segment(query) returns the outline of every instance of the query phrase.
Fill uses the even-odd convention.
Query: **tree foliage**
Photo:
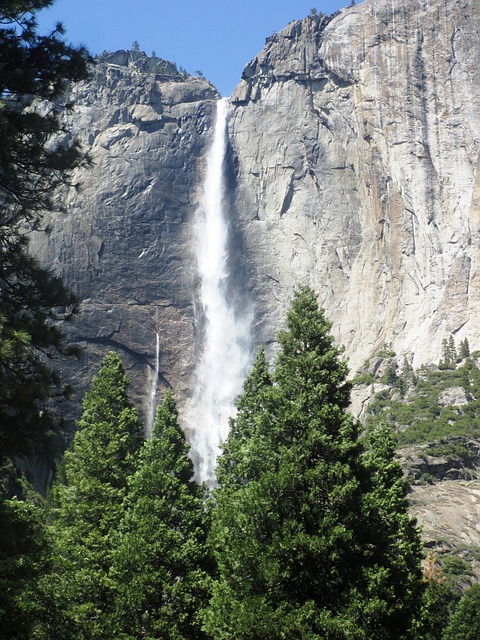
[[[193,481],[193,465],[188,456],[189,448],[178,422],[177,412],[172,395],[168,391],[157,410],[151,439],[143,445],[137,470],[131,479],[125,514],[116,541],[112,573],[116,586],[115,622],[118,634],[125,638],[169,638],[173,640],[190,640],[204,638],[198,615],[199,608],[205,605],[208,593],[208,574],[209,562],[206,547],[207,518],[203,488]]]
[[[280,350],[273,373],[269,375],[264,355],[260,352],[237,405],[239,409],[218,465],[219,486],[215,493],[211,541],[218,564],[218,578],[214,583],[212,600],[205,614],[206,629],[216,640],[239,638],[356,638],[414,638],[413,620],[419,612],[422,586],[420,567],[420,544],[418,532],[406,511],[405,488],[398,465],[394,462],[392,441],[385,431],[371,440],[366,453],[358,439],[358,426],[347,411],[351,387],[346,380],[347,366],[329,331],[331,325],[317,305],[315,293],[305,286],[297,291],[287,318],[287,329],[279,335]]]
[[[420,562],[422,546],[415,520],[409,516],[407,496],[408,486],[403,477],[403,470],[395,459],[395,439],[390,428],[382,424],[368,434],[363,460],[368,476],[369,487],[362,502],[363,516],[368,519],[368,546],[365,550],[365,566],[368,586],[360,601],[360,606],[371,610],[376,607],[376,616],[385,627],[385,638],[418,637],[418,630],[422,623],[422,611],[420,604],[424,595],[424,582]]]
[[[441,638],[449,620],[450,612],[454,600],[454,596],[449,587],[441,566],[436,555],[429,551],[424,561],[422,569],[424,576],[425,589],[422,600],[422,616],[418,628],[418,637],[424,640],[437,640]]]
[[[460,361],[470,357],[470,349],[469,342],[467,337],[465,337],[460,343],[458,357]]]
[[[0,148],[0,192],[2,199],[2,224],[12,228],[27,221],[36,226],[43,211],[51,208],[54,188],[65,181],[66,173],[77,165],[83,158],[78,140],[68,138],[68,132],[62,128],[60,117],[63,110],[73,106],[62,101],[67,81],[78,81],[86,78],[88,74],[87,64],[90,59],[84,47],[76,48],[66,44],[62,38],[64,31],[62,25],[58,24],[53,32],[44,36],[37,34],[36,12],[53,4],[53,0],[8,0],[3,2],[0,11],[0,59],[2,63],[0,71],[0,128],[2,132],[2,144]],[[50,141],[50,136],[59,133],[65,134],[54,142]]]
[[[137,414],[127,395],[128,383],[123,365],[117,354],[112,352],[106,355],[99,373],[95,376],[83,402],[83,411],[71,450],[66,452],[61,477],[52,491],[55,507],[52,534],[54,557],[54,570],[47,581],[47,590],[57,595],[57,634],[61,629],[65,638],[110,638],[108,614],[112,601],[112,582],[109,576],[112,560],[114,534],[123,515],[123,502],[127,493],[127,480],[136,467],[137,453],[143,438]]]
[[[48,542],[43,521],[43,513],[40,508],[28,501],[19,500],[15,498],[8,500],[0,499],[0,633],[2,637],[14,640],[31,640],[34,628],[45,615],[47,603],[37,587],[38,582],[49,568]]]
[[[476,583],[466,590],[448,624],[443,635],[443,640],[478,640],[480,637],[480,584]]]
[[[52,208],[54,189],[66,179],[83,158],[78,142],[61,126],[60,113],[70,106],[61,102],[66,82],[82,80],[87,76],[89,58],[84,48],[72,48],[62,40],[63,29],[60,24],[50,35],[42,36],[37,33],[36,12],[52,4],[52,0],[12,0],[1,3],[0,12],[0,325],[0,452],[5,456],[24,454],[42,447],[53,423],[43,401],[53,393],[58,397],[62,392],[58,378],[47,361],[63,350],[61,335],[58,329],[58,320],[70,319],[75,309],[75,301],[59,280],[42,269],[28,253],[28,232],[39,227],[44,212]]]
[[[380,422],[384,422],[391,426],[397,434],[398,444],[403,445],[425,442],[433,442],[449,436],[463,435],[477,438],[480,434],[480,399],[480,371],[474,360],[468,357],[455,369],[422,367],[413,375],[409,372],[402,376],[410,392],[401,399],[398,394],[398,385],[389,389],[384,388],[374,396],[367,409],[367,429]],[[453,405],[442,401],[442,394],[453,387],[462,387],[465,392],[465,404]]]
[[[268,430],[268,422],[261,422],[268,416],[266,408],[269,401],[264,391],[272,385],[268,364],[263,346],[258,352],[251,371],[244,383],[243,392],[236,400],[237,414],[235,419],[230,420],[230,426],[229,437],[223,446],[222,456],[217,461],[216,475],[218,482],[224,489],[230,488],[234,489],[242,486],[252,479],[261,475],[265,461],[262,456],[263,450],[258,448],[258,434],[263,430]]]
[[[451,334],[447,340],[446,338],[442,340],[442,349],[443,357],[439,364],[439,367],[445,369],[454,369],[457,361],[457,352],[453,336]]]

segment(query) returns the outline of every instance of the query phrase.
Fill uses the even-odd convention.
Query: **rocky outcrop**
[[[417,520],[424,544],[444,566],[450,581],[456,583],[461,590],[480,579],[480,559],[478,551],[480,546],[480,440],[465,436],[451,436],[437,442],[413,445],[399,450],[399,461],[411,485],[411,490],[408,496],[410,512]],[[457,558],[455,564],[449,568],[448,562],[451,555]]]
[[[335,334],[346,347],[353,371],[386,342],[399,354],[414,353],[414,365],[440,360],[442,340],[451,333],[459,339],[467,336],[474,349],[480,347],[479,302],[479,187],[478,168],[480,145],[480,12],[474,0],[368,0],[341,12],[330,20],[313,15],[270,38],[261,54],[246,67],[241,83],[232,96],[231,138],[236,162],[236,206],[244,225],[263,341],[271,339],[296,282],[307,281],[319,291],[321,303],[334,323]]]
[[[413,445],[409,447],[404,447],[400,450],[399,460],[410,482],[416,485],[433,484],[438,481],[457,480],[480,480],[480,440],[463,436],[451,436],[436,442]]]
[[[417,520],[424,544],[444,568],[450,583],[457,585],[457,591],[460,595],[461,591],[480,580],[480,564],[478,551],[480,546],[480,481],[445,480],[434,485],[414,486],[409,496],[410,512]],[[448,565],[449,556],[457,559],[453,567]]]
[[[474,547],[480,547],[480,481],[459,481],[448,480],[431,486],[415,486],[409,498],[412,513],[417,519],[422,528],[423,538],[429,546],[439,545],[446,543],[454,547],[460,543]]]

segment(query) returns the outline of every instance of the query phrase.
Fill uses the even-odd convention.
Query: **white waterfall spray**
[[[227,436],[229,418],[234,412],[234,399],[240,393],[251,355],[250,341],[251,314],[248,309],[235,308],[233,291],[229,276],[229,226],[224,169],[227,139],[228,100],[224,98],[217,103],[217,115],[213,139],[207,158],[207,168],[201,204],[196,214],[196,258],[200,284],[199,296],[200,300],[197,327],[203,329],[202,355],[197,367],[195,394],[186,414],[187,429],[190,435],[198,480],[213,486],[215,460],[220,450],[220,445]]]
[[[156,333],[155,362],[154,367],[150,369],[150,388],[148,400],[147,415],[146,434],[147,438],[151,436],[156,410],[156,398],[157,394],[160,360],[160,336],[157,328]]]

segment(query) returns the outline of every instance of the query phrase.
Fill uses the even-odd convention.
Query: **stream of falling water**
[[[160,359],[160,336],[157,328],[156,333],[156,339],[155,362],[154,369],[150,369],[150,386],[147,410],[148,408],[146,436],[150,437],[152,433],[152,430],[155,418],[156,408],[156,400],[158,383]]]
[[[196,380],[194,396],[186,412],[186,427],[189,434],[198,480],[212,486],[215,481],[215,460],[228,433],[229,418],[235,411],[234,400],[240,391],[251,357],[250,334],[252,315],[247,304],[243,309],[236,308],[230,278],[229,241],[228,204],[225,181],[225,160],[227,144],[228,99],[222,99],[217,104],[216,122],[211,145],[207,158],[207,168],[201,203],[196,213],[195,231],[197,268],[200,280],[199,301],[196,317],[197,333],[201,332],[202,345],[201,356],[196,369]]]

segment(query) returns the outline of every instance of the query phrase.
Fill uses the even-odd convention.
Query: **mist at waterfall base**
[[[230,273],[232,266],[228,250],[230,238],[228,200],[226,191],[225,160],[228,141],[228,99],[217,101],[216,121],[211,144],[207,157],[207,165],[201,203],[196,213],[195,230],[195,256],[200,284],[196,312],[197,337],[201,342],[200,356],[195,374],[195,391],[185,413],[184,423],[191,445],[197,480],[213,487],[215,480],[215,462],[220,450],[220,446],[228,434],[229,419],[235,412],[234,400],[241,391],[244,378],[251,361],[251,346],[250,335],[252,316],[249,306],[244,300],[241,306],[232,288]]]

